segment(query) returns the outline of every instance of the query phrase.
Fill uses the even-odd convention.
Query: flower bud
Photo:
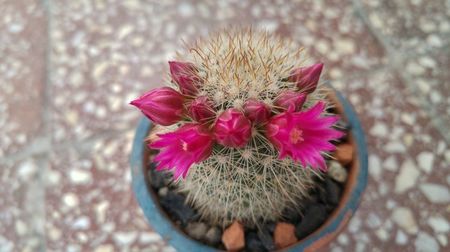
[[[323,63],[317,63],[315,64],[307,67],[303,67],[293,70],[292,76],[290,77],[290,81],[295,82],[297,87],[299,88],[300,92],[311,93],[316,89],[319,80],[323,67]]]
[[[292,111],[292,112],[301,110],[302,107],[306,99],[306,94],[293,91],[286,91],[282,93],[281,93],[275,101],[275,105],[284,108],[284,109]]]
[[[197,72],[196,68],[193,63],[185,62],[169,61],[170,70],[171,76],[173,80],[179,87],[182,94],[189,95],[194,95],[198,92],[197,86],[200,80],[198,76],[197,77]]]
[[[230,147],[244,147],[247,143],[251,136],[251,123],[241,112],[236,109],[231,108],[225,111],[219,116],[214,127],[214,134],[216,139],[219,144]]]
[[[269,119],[270,115],[270,110],[268,106],[263,102],[255,99],[250,99],[245,102],[244,107],[244,111],[247,118],[254,123],[263,123],[267,121]]]
[[[152,90],[135,100],[129,103],[139,108],[150,120],[152,120],[154,123],[166,126],[173,124],[177,122],[182,118],[183,112],[183,107],[184,97],[180,93],[173,89],[169,87],[163,87]]]
[[[212,107],[212,102],[205,96],[200,96],[193,100],[188,108],[189,114],[192,118],[198,122],[204,123],[205,122],[211,119],[215,116],[215,113]]]

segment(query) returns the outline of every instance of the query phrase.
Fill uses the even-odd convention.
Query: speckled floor
[[[174,251],[148,227],[131,191],[128,158],[133,132],[140,114],[126,103],[145,90],[161,85],[163,76],[168,69],[166,62],[181,45],[183,40],[190,41],[197,36],[231,25],[252,26],[290,37],[304,45],[314,59],[325,62],[325,78],[346,95],[356,108],[367,134],[370,172],[369,183],[359,210],[339,237],[322,251],[449,251],[450,179],[450,1],[405,0],[397,1],[380,0],[266,1],[176,1],[100,0],[96,1],[50,0],[0,0],[0,251]]]

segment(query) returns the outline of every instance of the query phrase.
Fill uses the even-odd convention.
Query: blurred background
[[[369,149],[369,183],[358,211],[341,233],[324,251],[450,251],[449,239],[450,195],[450,2],[443,0],[384,0],[234,1],[44,0],[0,0],[0,251],[173,251],[147,224],[131,190],[128,159],[135,127],[141,114],[127,103],[145,91],[161,85],[168,68],[167,62],[182,45],[182,40],[189,42],[198,37],[231,25],[251,26],[292,38],[305,46],[313,60],[325,62],[324,79],[328,80],[352,102],[363,124]]]

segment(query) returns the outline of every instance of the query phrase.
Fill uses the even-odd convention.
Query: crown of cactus
[[[237,219],[251,226],[264,221],[279,219],[286,208],[298,209],[303,199],[308,196],[309,189],[314,186],[313,178],[326,170],[325,154],[336,149],[330,141],[338,139],[344,134],[333,127],[339,117],[326,114],[325,93],[318,82],[324,64],[319,63],[302,67],[302,50],[297,48],[291,42],[267,34],[247,30],[219,33],[205,40],[197,41],[183,61],[169,61],[171,78],[170,87],[157,88],[131,102],[155,123],[164,126],[173,125],[148,144],[150,148],[160,150],[153,161],[157,163],[157,170],[169,170],[173,172],[177,186],[187,194],[187,199],[197,208],[204,218],[215,224],[225,225]]]

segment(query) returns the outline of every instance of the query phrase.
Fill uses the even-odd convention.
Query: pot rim
[[[322,226],[306,237],[298,242],[281,250],[290,252],[299,251],[314,251],[331,241],[341,230],[346,224],[357,209],[364,190],[367,184],[368,170],[368,159],[367,148],[364,133],[359,120],[352,106],[343,96],[340,92],[328,85],[337,98],[337,101],[341,104],[343,113],[351,127],[350,131],[357,151],[356,159],[360,168],[353,172],[357,172],[347,197],[343,196],[339,205]],[[176,249],[180,251],[196,251],[200,252],[215,251],[222,251],[197,241],[184,234],[170,219],[157,202],[157,197],[151,188],[144,170],[146,166],[147,156],[147,152],[145,144],[142,140],[146,138],[151,127],[151,123],[147,118],[143,117],[138,124],[133,142],[132,150],[130,158],[132,181],[132,185],[135,196],[148,222],[153,229],[162,236],[163,239]]]

